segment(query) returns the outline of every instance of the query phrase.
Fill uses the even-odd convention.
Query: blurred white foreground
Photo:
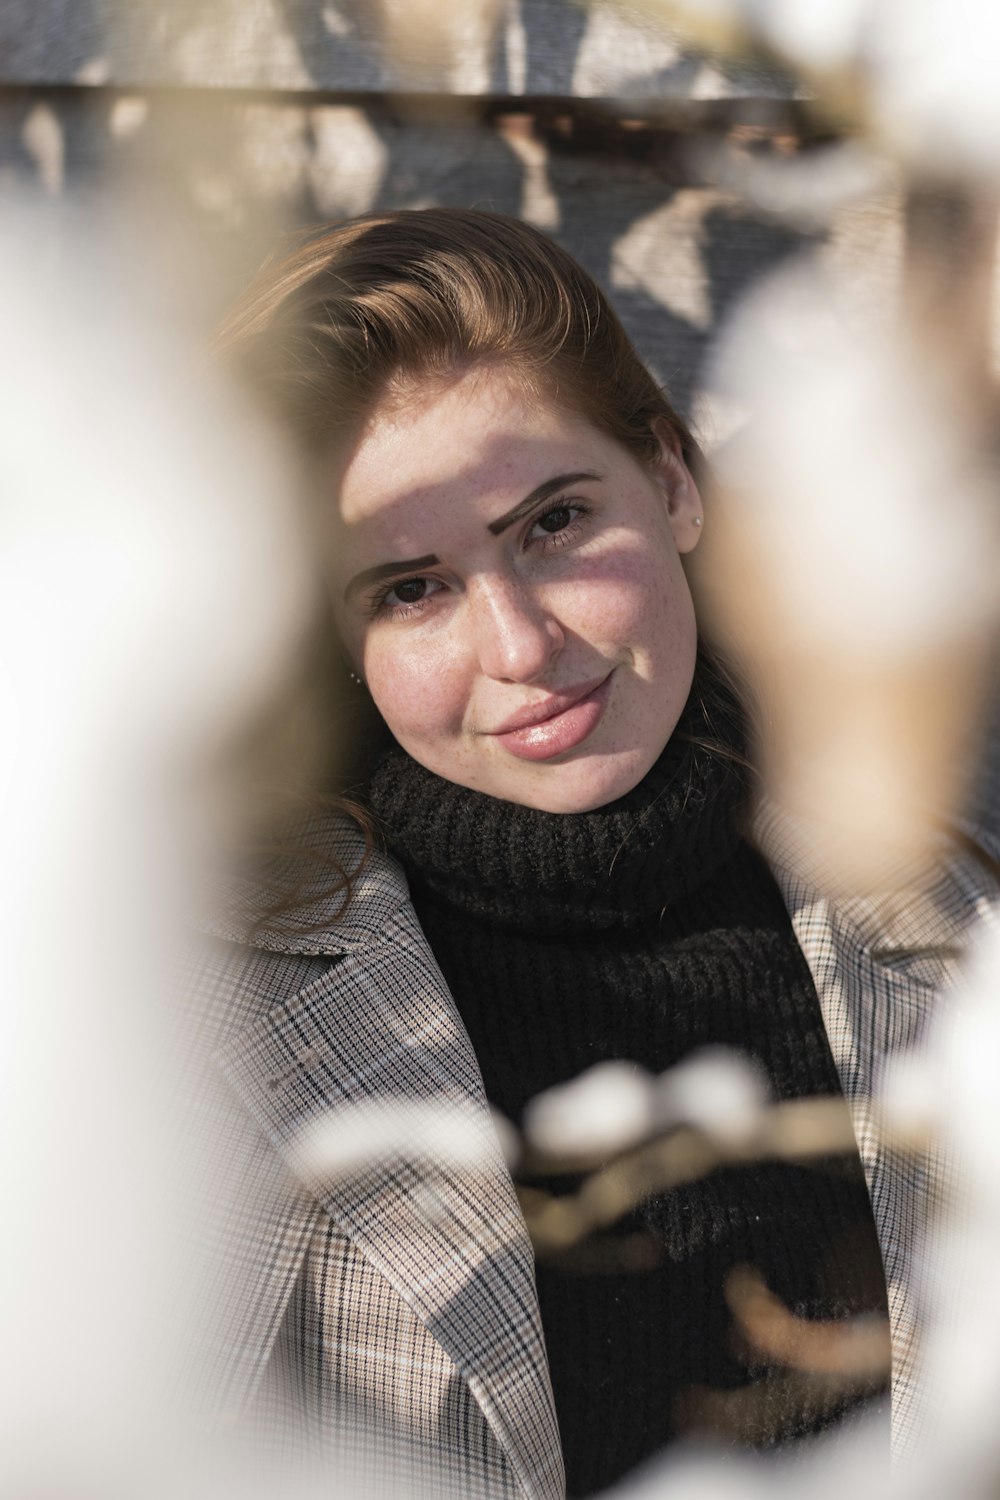
[[[167,1335],[178,1313],[167,1290],[181,1285],[168,1247],[178,1202],[162,1094],[167,1085],[161,984],[194,869],[220,832],[220,783],[210,775],[234,734],[264,711],[305,625],[311,594],[292,503],[294,489],[276,446],[208,381],[154,248],[133,226],[27,206],[6,216],[0,250],[0,411],[0,778],[4,855],[0,879],[3,1045],[0,1049],[3,1233],[0,1239],[0,1493],[6,1496],[153,1493],[164,1483],[163,1444],[171,1429]]]
[[[978,446],[950,361],[929,349],[922,330],[889,313],[874,327],[859,311],[847,288],[831,282],[811,260],[775,273],[746,298],[717,345],[715,385],[744,413],[745,426],[717,459],[718,492],[706,532],[705,589],[713,620],[759,698],[762,762],[768,794],[784,820],[783,839],[799,871],[823,890],[847,893],[900,886],[929,872],[942,852],[942,828],[960,812],[978,752],[1000,619],[1000,517],[993,469]]]

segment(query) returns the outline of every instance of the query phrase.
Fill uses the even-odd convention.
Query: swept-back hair
[[[697,467],[699,455],[692,436],[646,368],[595,280],[552,240],[523,221],[479,209],[435,208],[381,213],[309,231],[290,251],[267,262],[219,334],[219,348],[236,362],[271,409],[312,452],[319,452],[359,425],[379,403],[419,383],[446,379],[474,365],[496,365],[537,395],[552,400],[612,436],[639,459],[654,460],[660,448],[650,426],[652,417],[665,419],[686,462]]]

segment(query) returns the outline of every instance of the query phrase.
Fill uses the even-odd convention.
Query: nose
[[[534,590],[519,580],[491,576],[478,578],[469,590],[470,624],[481,670],[488,676],[500,681],[531,682],[542,676],[561,650],[566,637],[556,617]]]

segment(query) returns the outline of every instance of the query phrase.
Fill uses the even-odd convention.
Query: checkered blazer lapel
[[[510,1175],[492,1123],[474,1051],[410,905],[404,878],[394,863],[377,855],[369,863],[344,920],[310,932],[308,902],[283,926],[255,930],[253,942],[275,953],[328,955],[335,960],[317,979],[228,1038],[215,1057],[244,1107],[297,1181],[307,1180],[314,1197],[431,1331],[468,1383],[527,1495],[552,1498],[563,1492],[562,1461],[534,1281],[533,1252]],[[473,1147],[482,1165],[473,1171],[407,1157],[405,1148],[333,1183],[317,1180],[301,1154],[302,1132],[329,1112],[364,1103],[430,1104],[453,1115],[456,1138]],[[260,903],[252,888],[233,888],[226,913],[209,925],[220,936],[245,940],[247,920]],[[268,1246],[267,1255],[292,1267],[305,1251],[301,1213],[285,1214],[273,1229],[285,1242],[284,1254]],[[256,1350],[262,1363],[269,1352],[261,1339]]]
[[[993,862],[1000,856],[1000,813],[995,776],[987,783],[992,805],[984,803],[942,839],[933,882],[919,888],[901,886],[874,897],[833,900],[796,873],[797,833],[773,804],[765,803],[757,814],[755,833],[776,874],[798,939],[814,980],[834,1058],[851,1115],[870,1194],[886,1274],[893,1353],[892,1402],[893,1448],[897,1456],[912,1450],[924,1425],[918,1354],[919,1319],[932,1298],[926,1271],[935,1261],[939,1225],[933,1202],[954,1173],[951,1165],[936,1152],[924,1157],[894,1152],[886,1143],[877,1118],[877,1097],[892,1059],[922,1041],[943,997],[959,981],[959,967],[973,925],[1000,923],[1000,890]]]

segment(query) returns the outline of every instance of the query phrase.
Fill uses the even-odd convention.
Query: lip
[[[551,696],[541,704],[532,705],[511,716],[499,729],[490,732],[491,736],[518,758],[529,760],[544,760],[553,758],[575,748],[590,736],[602,718],[609,698],[612,672],[608,672],[604,677]]]

